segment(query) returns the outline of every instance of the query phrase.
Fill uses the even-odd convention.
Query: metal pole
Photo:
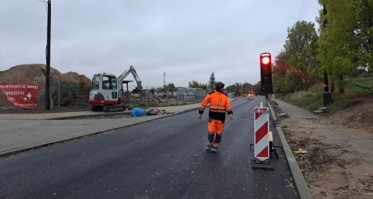
[[[47,38],[46,57],[46,81],[45,98],[45,108],[46,110],[50,110],[51,106],[50,108],[50,62],[51,40],[51,0],[48,0],[47,5],[48,3],[48,10],[47,29]]]
[[[145,103],[147,107],[148,104],[148,94],[147,90],[148,92],[148,88],[147,86],[145,93],[145,101],[146,99]]]
[[[61,88],[60,81],[58,81],[58,109],[60,109],[61,97]]]
[[[324,92],[328,93],[329,91],[329,87],[328,76],[326,72],[324,72]]]

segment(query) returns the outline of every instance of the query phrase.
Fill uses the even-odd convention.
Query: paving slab
[[[275,101],[283,112],[287,114],[290,118],[297,118],[310,119],[314,119],[319,118],[318,116],[304,109],[291,104],[290,104],[278,99],[275,100]]]

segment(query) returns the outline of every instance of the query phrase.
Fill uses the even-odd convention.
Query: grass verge
[[[360,98],[365,96],[369,96],[373,95],[373,78],[358,78],[347,80],[345,86],[345,92],[341,93],[337,92],[332,92],[332,102],[329,104],[327,106],[331,114],[335,113],[343,109],[356,100]],[[276,96],[284,101],[289,103],[303,108],[311,112],[320,108],[320,107],[324,107],[323,98],[323,86],[318,84],[313,86],[307,91],[301,91],[292,93],[282,96]]]

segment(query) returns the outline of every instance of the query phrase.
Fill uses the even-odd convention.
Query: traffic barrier
[[[263,105],[261,102],[260,107],[254,107],[254,144],[250,145],[254,147],[254,158],[251,162],[252,169],[262,169],[273,170],[270,160],[270,154],[274,151],[277,159],[278,157],[276,150],[273,149],[273,139],[272,132],[269,131],[269,107],[263,107]]]
[[[261,103],[261,106],[255,108],[254,117],[254,157],[259,160],[262,161],[269,159],[269,151],[270,153],[269,146],[269,108],[267,107],[263,107]]]

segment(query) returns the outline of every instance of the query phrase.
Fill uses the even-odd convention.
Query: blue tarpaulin
[[[139,108],[135,108],[131,110],[131,116],[134,117],[138,117],[145,116],[147,115],[147,111],[145,109]]]

